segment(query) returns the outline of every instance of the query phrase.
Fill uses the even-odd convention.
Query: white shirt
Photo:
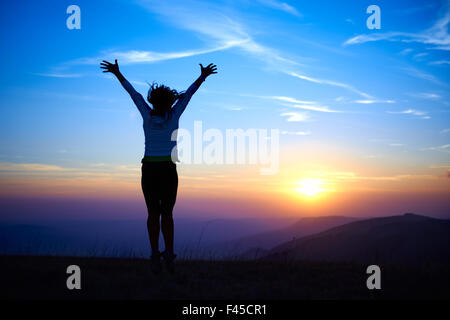
[[[145,138],[145,151],[144,156],[172,156],[172,159],[177,158],[176,141],[176,135],[174,135],[174,140],[172,140],[172,133],[179,128],[179,118],[186,108],[193,94],[197,91],[199,87],[195,82],[187,89],[182,98],[177,101],[171,110],[170,115],[166,114],[165,118],[159,116],[151,115],[151,109],[141,94],[137,92],[129,82],[126,80],[120,83],[129,94],[140,112],[143,119],[143,126]]]

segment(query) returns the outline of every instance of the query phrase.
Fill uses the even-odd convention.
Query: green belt
[[[172,161],[172,157],[170,155],[168,156],[144,156],[144,157],[141,162],[159,162],[168,161]]]

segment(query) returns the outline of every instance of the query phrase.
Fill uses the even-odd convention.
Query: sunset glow
[[[83,22],[80,30],[69,30],[65,25],[66,7],[30,1],[14,1],[4,2],[2,10],[22,19],[2,19],[3,29],[10,32],[3,37],[4,82],[0,87],[2,107],[0,111],[0,202],[3,220],[34,218],[39,208],[51,218],[68,218],[67,207],[57,201],[69,199],[74,219],[85,214],[92,218],[109,217],[113,208],[121,218],[139,217],[146,214],[140,182],[144,142],[141,116],[129,96],[115,79],[100,71],[99,62],[117,59],[122,72],[138,92],[145,96],[152,80],[183,92],[200,74],[199,64],[217,63],[219,73],[204,83],[194,96],[180,119],[179,127],[189,133],[190,161],[177,163],[179,179],[176,215],[236,218],[247,216],[303,216],[341,214],[351,216],[370,216],[416,212],[427,215],[450,216],[450,196],[449,53],[442,41],[448,33],[449,6],[434,1],[425,7],[417,0],[405,3],[386,2],[382,9],[388,17],[380,30],[368,30],[366,8],[359,1],[327,2],[325,12],[318,2],[294,3],[300,15],[284,6],[275,6],[276,1],[118,1],[114,7],[105,2],[79,0]],[[250,149],[250,136],[233,146],[227,142],[227,132],[255,130],[259,137]],[[80,205],[95,200],[104,214]],[[139,205],[134,213],[121,202]],[[232,152],[243,149],[242,159]],[[272,168],[271,174],[262,174],[262,169]],[[180,151],[185,136],[179,134]],[[260,132],[267,132],[267,137],[260,139]],[[278,130],[277,139],[271,130]]]
[[[295,189],[298,193],[310,197],[313,197],[320,193],[324,191],[324,189],[322,189],[323,181],[314,179],[306,179],[299,182],[300,185],[301,186]]]

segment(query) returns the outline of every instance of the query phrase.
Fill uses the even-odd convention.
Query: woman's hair
[[[151,115],[165,116],[166,113],[170,114],[171,108],[180,95],[177,90],[168,87],[164,85],[159,85],[156,83],[152,83],[149,89],[147,98],[148,102],[152,104],[153,108],[151,111]]]

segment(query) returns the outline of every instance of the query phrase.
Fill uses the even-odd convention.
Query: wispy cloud
[[[434,76],[430,74],[413,67],[406,67],[402,68],[399,68],[404,71],[409,75],[417,78],[422,79],[433,82],[440,85],[443,85],[443,83],[438,79]]]
[[[2,162],[4,163],[0,163],[0,171],[62,171],[75,170],[71,168],[64,168],[59,166],[46,164],[34,163],[18,163]]]
[[[406,55],[414,50],[411,48],[407,48],[403,50],[398,54],[402,55]]]
[[[450,170],[450,165],[430,165],[429,168],[432,169],[445,169],[449,168]]]
[[[208,42],[213,44],[211,48],[186,50],[174,52],[159,52],[143,50],[135,50],[121,51],[109,50],[102,52],[96,57],[75,59],[66,64],[95,64],[104,59],[118,59],[122,64],[143,63],[151,63],[200,55],[236,48],[248,53],[269,64],[281,63],[291,65],[301,65],[301,64],[283,56],[275,49],[265,46],[255,41],[243,25],[223,14],[220,7],[195,1],[182,1],[184,2],[143,0],[138,2],[148,10],[162,17],[165,22],[169,22],[183,29],[192,31],[200,35],[209,37],[212,41]]]
[[[450,36],[448,33],[448,25],[450,21],[450,6],[448,1],[446,1],[442,9],[443,13],[442,17],[437,20],[433,25],[433,26],[421,32],[416,33],[402,32],[390,32],[382,33],[362,34],[351,38],[345,41],[343,45],[350,45],[383,40],[405,42],[417,42],[434,46],[429,49],[450,50]]]
[[[360,104],[366,104],[383,103],[388,103],[390,104],[395,103],[395,100],[378,100],[370,99],[367,99],[363,100],[356,100],[353,102]]]
[[[450,144],[446,144],[446,145],[437,146],[420,149],[423,151],[427,151],[429,150],[433,151],[437,151],[441,152],[450,153]]]
[[[343,88],[356,93],[366,98],[373,98],[372,96],[368,94],[357,89],[351,85],[343,83],[330,80],[313,78],[308,76],[299,74],[295,72],[288,71],[284,72],[294,77],[307,81],[315,83],[324,84]]]
[[[340,111],[331,109],[327,108],[329,107],[312,104],[282,104],[284,105],[293,108],[303,109],[305,110],[321,112],[332,113],[339,113],[343,111]]]
[[[298,17],[302,17],[302,14],[294,7],[284,2],[281,2],[273,0],[258,0],[258,2],[264,5],[277,10],[283,11]]]
[[[338,171],[307,171],[308,175],[316,177],[325,177],[333,181],[365,181],[363,180],[372,181],[391,181],[414,180],[432,180],[440,178],[439,176],[431,175],[426,174],[426,175],[409,174],[386,176],[361,176],[354,172]]]
[[[245,108],[238,106],[225,106],[226,111],[227,110],[234,111],[241,111]]]
[[[446,128],[446,129],[441,130],[440,133],[441,134],[446,134],[450,132],[450,128]]]
[[[261,98],[266,98],[282,102],[286,102],[288,103],[283,103],[283,105],[288,107],[302,109],[312,111],[332,113],[336,113],[341,112],[341,111],[330,109],[326,106],[323,106],[314,101],[310,101],[298,100],[294,98],[290,97],[282,96],[258,96]]]
[[[426,56],[430,54],[429,53],[423,52],[422,53],[418,53],[414,55],[413,54],[413,59],[418,60],[422,60],[420,59]]]
[[[304,132],[306,131],[281,131],[281,134],[286,135],[295,135],[302,136],[309,135],[312,133],[308,131]]]
[[[382,33],[364,34],[353,37],[347,40],[343,43],[344,46],[349,45],[360,44],[368,42],[373,42],[382,40],[397,41],[401,41],[401,38],[407,37],[411,37],[415,36],[415,34],[403,32],[385,32],[387,33]]]
[[[0,174],[30,174],[34,172],[40,174],[57,175],[61,176],[65,174],[72,175],[75,179],[77,176],[102,176],[127,174],[131,172],[135,175],[140,171],[139,167],[126,165],[109,165],[102,163],[92,163],[85,167],[73,168],[75,167],[64,167],[56,165],[41,163],[26,163],[4,162],[0,162]]]
[[[394,147],[401,147],[406,145],[399,143],[392,143],[390,144],[389,145],[389,146]]]
[[[32,74],[45,77],[60,78],[77,78],[82,76],[81,74],[77,74],[73,73],[69,74],[61,73],[34,73]]]
[[[23,194],[24,190],[29,193],[59,195],[63,194],[72,195],[76,193],[87,194],[92,194],[100,189],[109,192],[116,188],[115,193],[123,195],[127,191],[136,191],[135,182],[139,175],[139,167],[136,165],[134,170],[129,166],[108,165],[96,166],[87,164],[87,166],[75,168],[43,163],[26,163],[0,162],[0,183],[2,192]]]
[[[217,43],[219,47],[231,44],[247,53],[251,54],[267,63],[283,63],[299,65],[299,63],[285,57],[281,56],[277,50],[263,45],[255,41],[251,36],[247,28],[241,23],[232,19],[224,14],[220,6],[196,1],[182,1],[184,2],[143,0],[139,2],[149,11],[157,14],[167,21],[181,28],[192,31],[198,34],[209,37]]]
[[[291,97],[283,96],[258,96],[258,97],[267,99],[271,99],[279,101],[288,102],[299,104],[313,104],[317,103],[315,101],[311,101],[299,100]]]
[[[301,122],[308,121],[310,118],[308,114],[303,112],[283,112],[285,113],[281,113],[280,116],[287,117],[286,121],[291,122]]]
[[[446,60],[440,60],[436,61],[432,61],[427,64],[431,65],[449,65],[450,63],[450,61]]]
[[[141,86],[144,86],[148,88],[149,86],[149,84],[145,82],[133,80],[130,80],[130,83]]]
[[[264,45],[254,40],[249,31],[249,28],[241,23],[223,14],[219,6],[209,5],[207,6],[199,2],[193,2],[189,1],[180,6],[180,3],[153,1],[148,0],[139,2],[147,9],[163,17],[165,21],[169,21],[175,25],[187,30],[191,30],[199,34],[210,38],[220,45],[228,44],[232,43],[234,47],[241,50],[245,53],[253,56],[271,66],[276,66],[276,70],[289,70],[283,72],[297,78],[316,83],[330,85],[343,88],[356,93],[366,98],[372,98],[372,96],[355,88],[351,85],[335,81],[323,79],[319,79],[308,76],[306,76],[288,69],[293,66],[302,66],[298,62],[288,58],[281,54],[278,50]],[[290,8],[283,4],[282,7],[293,12]],[[276,1],[268,1],[273,5],[275,5]]]
[[[427,112],[412,109],[409,109],[398,112],[392,111],[387,111],[387,113],[392,114],[406,114],[415,116],[419,117],[423,119],[430,119],[431,117],[427,115]]]
[[[353,20],[349,18],[348,17],[345,21],[354,25],[355,24]]]
[[[82,58],[75,60],[69,63],[76,64],[98,64],[102,59],[109,60],[118,59],[121,64],[146,63],[153,63],[162,61],[182,58],[200,55],[225,50],[241,45],[249,39],[244,39],[242,40],[229,41],[221,45],[212,48],[206,49],[189,50],[176,52],[169,52],[165,53],[141,50],[119,51],[108,51],[101,53],[98,57],[88,58]]]
[[[441,97],[440,95],[433,93],[424,92],[422,93],[411,93],[410,95],[414,97],[425,99],[432,100],[440,99]]]
[[[164,22],[169,23],[186,30],[192,31],[200,36],[210,38],[208,42],[213,47],[202,49],[196,49],[165,53],[145,50],[133,50],[123,51],[109,50],[101,52],[97,57],[81,58],[67,62],[65,66],[73,64],[95,64],[104,59],[117,59],[123,64],[150,63],[199,55],[231,49],[241,50],[245,55],[249,54],[261,61],[267,66],[296,78],[315,83],[340,87],[355,93],[367,99],[373,99],[371,95],[360,90],[349,84],[325,79],[319,79],[296,72],[291,70],[292,66],[299,67],[303,65],[285,56],[277,50],[262,44],[254,40],[248,27],[224,14],[224,11],[220,4],[213,5],[193,0],[187,0],[182,2],[146,0],[140,0],[139,4],[149,11],[161,17]],[[286,3],[273,0],[261,0],[264,5],[296,15],[301,15],[296,9]],[[290,107],[321,112],[340,112],[317,104],[297,103]]]

